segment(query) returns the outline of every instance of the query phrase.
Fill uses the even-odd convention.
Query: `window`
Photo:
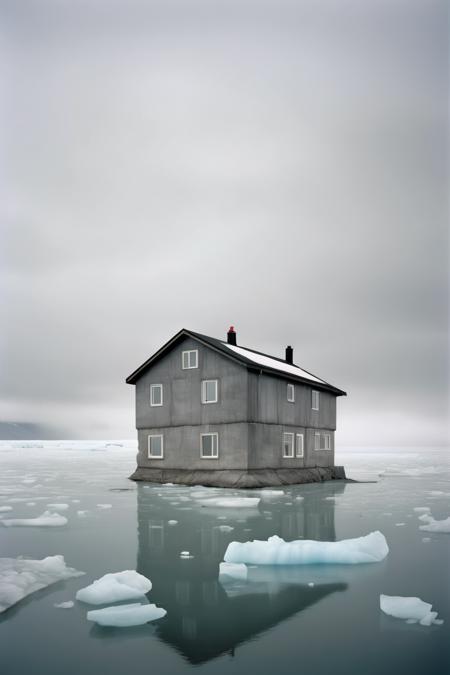
[[[320,433],[315,433],[314,436],[314,450],[318,451],[319,449],[320,451]]]
[[[214,458],[218,458],[218,433],[205,433],[201,435],[201,457],[207,459]]]
[[[283,435],[283,457],[286,458],[294,457],[294,433],[286,432]]]
[[[163,406],[163,384],[152,384],[150,387],[150,406]]]
[[[148,458],[151,459],[156,458],[163,459],[163,435],[148,435]]]
[[[318,411],[319,409],[319,391],[313,390],[312,391],[312,409]]]
[[[202,383],[202,391],[201,396],[203,404],[212,403],[216,403],[218,400],[218,380],[203,380]]]
[[[325,450],[330,450],[331,446],[330,439],[330,434],[324,434],[321,436],[320,449]]]
[[[296,434],[296,457],[300,458],[304,456],[304,435],[302,434]]]
[[[287,401],[290,402],[295,402],[295,388],[293,384],[287,384]]]
[[[190,350],[182,352],[182,369],[193,369],[198,368],[198,350]]]

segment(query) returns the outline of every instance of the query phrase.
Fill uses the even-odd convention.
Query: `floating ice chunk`
[[[218,525],[217,528],[218,529],[223,532],[229,532],[234,530],[234,527],[227,525]]]
[[[55,512],[45,511],[42,515],[35,518],[21,519],[6,519],[2,520],[3,525],[7,527],[16,526],[54,527],[67,525],[68,519]]]
[[[183,559],[193,559],[194,557],[195,556],[191,555],[189,551],[182,551],[180,554],[180,558]]]
[[[66,602],[56,603],[54,605],[55,608],[66,609],[73,608],[74,606],[74,602],[72,601],[64,601]]]
[[[34,501],[29,501],[31,502],[26,502],[26,505],[29,506],[35,506],[36,504],[36,502]]]
[[[417,622],[425,626],[429,626],[433,623],[441,623],[441,620],[437,619],[438,612],[431,611],[432,605],[421,600],[420,598],[414,597],[390,596],[381,594],[380,597],[380,608],[384,613],[394,617],[406,620],[410,623]]]
[[[101,504],[97,504],[97,507],[104,510],[112,508],[112,504],[108,503],[99,503]]]
[[[81,576],[85,573],[66,566],[63,555],[48,556],[41,560],[31,560],[19,558],[0,558],[0,613],[32,593],[48,586],[61,580]]]
[[[419,512],[427,513],[431,511],[430,507],[414,507],[413,511],[421,513]]]
[[[48,507],[55,510],[60,511],[67,510],[69,507],[70,506],[66,503],[48,503],[47,506]]]
[[[178,521],[176,520],[169,520],[168,523],[168,525],[173,526],[178,524]]]
[[[246,565],[241,563],[221,562],[219,568],[219,577],[229,577],[235,579],[243,580],[247,580],[248,569]]]
[[[260,491],[260,496],[263,498],[270,497],[268,498],[279,497],[283,497],[286,493],[282,490],[264,489]]]
[[[304,499],[304,497],[299,495],[300,496],[296,496],[295,499],[297,501],[303,501]]]
[[[76,599],[87,603],[96,605],[127,600],[140,599],[153,587],[149,579],[133,570],[128,570],[117,573],[108,573],[88,586],[79,590],[76,594]]]
[[[260,501],[260,498],[236,497],[211,497],[206,499],[198,499],[196,502],[204,506],[229,508],[256,508]]]
[[[80,503],[80,499],[71,499],[71,502],[74,503]]]
[[[314,582],[309,582],[308,585],[309,587],[313,587],[315,586]]]
[[[385,558],[389,551],[385,537],[381,532],[375,531],[363,537],[333,542],[326,542],[310,540],[286,542],[275,534],[266,541],[231,542],[228,546],[223,559],[227,562],[267,565],[295,565],[328,563],[347,564],[370,563],[381,561]]]
[[[77,516],[81,517],[85,517],[88,513],[88,511],[86,510],[77,510]]]
[[[429,537],[424,537],[423,539],[422,537],[422,542],[427,543],[431,541],[431,538]]]
[[[419,526],[419,530],[438,533],[450,533],[450,516],[446,519],[442,520],[436,520],[430,515],[425,514],[418,519],[425,521],[427,524]]]
[[[406,524],[403,522],[399,522],[401,523],[395,523],[395,526],[400,527],[400,526],[404,526]]]
[[[6,512],[11,511],[13,507],[9,506],[0,506],[0,512]]]
[[[154,621],[168,614],[163,608],[158,607],[154,604],[146,604],[134,603],[132,604],[124,605],[113,607],[108,607],[98,610],[92,610],[87,613],[87,619],[103,626],[124,627],[128,627],[142,625],[150,621]]]

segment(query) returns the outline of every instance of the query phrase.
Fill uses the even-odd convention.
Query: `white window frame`
[[[292,383],[287,383],[287,401],[293,403],[295,402],[295,385],[291,384]]]
[[[163,434],[149,434],[148,437],[148,459],[163,459],[164,457],[164,438]],[[161,454],[159,455],[155,455],[151,454],[150,449],[151,451],[151,439],[153,438],[160,438],[161,440]]]
[[[304,434],[302,433],[297,433],[296,436],[296,457],[301,458],[305,457],[304,456]]]
[[[216,379],[212,379],[210,380],[204,380],[202,381],[201,392],[201,398],[202,404],[218,403],[218,380]],[[209,384],[210,383],[214,383],[215,385],[215,398],[211,400],[206,400],[207,384]]]
[[[324,450],[330,450],[331,448],[331,441],[330,434],[326,433],[322,435],[323,443],[323,448],[322,446],[322,442],[321,445],[321,449]]]
[[[194,369],[198,368],[198,350],[196,349],[194,350],[188,350],[182,351],[182,369]],[[191,359],[191,354],[195,354],[195,365],[190,365]],[[185,355],[187,355],[187,365],[185,365]]]
[[[283,432],[282,439],[282,450],[283,458],[294,458],[295,456],[295,434],[292,432]],[[291,454],[286,454],[285,446],[286,442],[285,439],[286,437],[290,437]]]
[[[208,432],[200,434],[200,457],[207,460],[210,459],[218,459],[219,455],[219,436],[218,432]],[[203,455],[203,437],[207,436],[211,436],[216,438],[216,454],[208,455]],[[214,441],[212,448],[214,452]]]
[[[312,410],[314,410],[318,411],[320,406],[320,392],[317,390],[312,390],[312,394],[311,403]],[[313,404],[317,403],[316,404],[316,405]]]
[[[320,441],[321,435],[319,432],[315,432],[314,435],[314,450],[316,451],[320,451]]]
[[[161,384],[151,384],[150,387],[150,406],[153,407],[158,407],[163,406],[163,385]],[[159,388],[161,392],[161,402],[156,404],[153,400],[153,392]]]

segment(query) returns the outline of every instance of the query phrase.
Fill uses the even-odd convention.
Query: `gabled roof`
[[[185,329],[182,329],[130,375],[125,381],[129,384],[135,384],[142,375],[171,349],[188,336],[194,339],[253,371],[260,371],[289,380],[311,385],[312,383],[318,389],[327,390],[338,396],[347,394],[342,390],[337,388],[327,382],[294,364],[290,364],[279,358],[262,353],[252,349],[233,345],[221,340]]]

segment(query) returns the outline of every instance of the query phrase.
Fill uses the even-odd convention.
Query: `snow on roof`
[[[327,383],[304,370],[292,364],[289,364],[271,357],[257,353],[247,349],[230,344],[226,342],[221,342],[224,346],[240,355],[261,366],[274,369],[289,374],[323,384],[327,384]]]

